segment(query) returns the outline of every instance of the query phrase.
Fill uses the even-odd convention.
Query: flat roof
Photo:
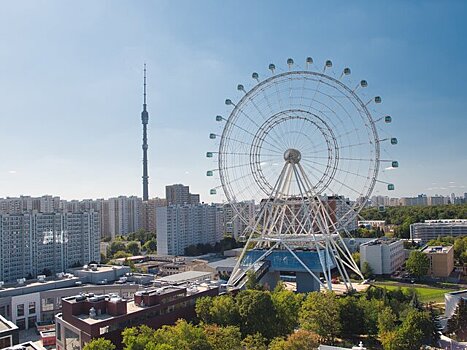
[[[452,248],[453,250],[453,246],[426,246],[422,251],[422,252],[432,254],[445,254],[449,253]]]
[[[180,273],[164,277],[158,278],[157,281],[160,281],[172,283],[180,283],[188,280],[201,279],[209,278],[211,276],[211,272],[193,271],[188,271]]]
[[[208,263],[208,266],[212,267],[210,268],[227,267],[235,267],[236,264],[238,260],[238,257],[227,257],[227,258],[215,261]]]
[[[4,332],[5,331],[18,329],[18,327],[12,322],[0,315],[0,332]]]

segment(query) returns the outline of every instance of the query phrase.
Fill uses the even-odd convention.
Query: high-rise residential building
[[[218,205],[214,204],[210,205],[206,204],[185,204],[183,205],[170,205],[166,207],[160,207],[156,209],[157,221],[157,246],[159,255],[183,255],[186,247],[200,243],[207,243],[214,244],[222,239],[223,232],[221,224],[222,210]]]
[[[128,196],[121,196],[114,198],[110,198],[107,200],[103,200],[100,205],[101,209],[102,227],[102,235],[113,238],[118,235],[125,235],[137,231],[143,227],[143,202],[141,198],[134,196],[126,197]]]
[[[194,204],[198,204],[200,201],[199,194],[191,194],[189,190],[189,186],[186,186],[182,184],[175,184],[166,186],[166,195],[167,205],[175,205]]]
[[[69,267],[86,264],[92,261],[100,261],[99,243],[100,239],[100,226],[99,213],[93,211],[81,213],[40,213],[36,211],[32,211],[19,214],[0,214],[0,279],[5,282],[44,274],[64,272]]]
[[[156,231],[157,215],[156,208],[161,207],[167,206],[167,202],[165,198],[153,198],[143,203],[143,227],[146,231],[155,233]]]
[[[423,243],[426,243],[431,240],[440,237],[446,236],[455,237],[467,235],[467,220],[463,219],[447,219],[445,220],[426,220],[422,223],[415,223],[410,225],[410,238],[413,240],[418,240]]]
[[[26,212],[33,210],[44,213],[57,212],[60,208],[61,202],[59,197],[55,197],[48,195],[43,195],[45,196],[37,197],[23,196],[12,198],[9,197],[5,198],[0,198],[0,214],[16,214]]]
[[[240,203],[236,203],[236,207],[240,210],[240,214],[236,212],[230,204],[225,204],[223,207],[223,227],[224,233],[233,237],[238,238],[245,230],[249,226],[253,226],[255,222],[255,213],[256,209],[255,204],[253,200],[249,201],[245,201]]]

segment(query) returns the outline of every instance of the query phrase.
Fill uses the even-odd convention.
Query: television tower
[[[147,127],[149,116],[147,111],[146,96],[146,64],[144,64],[144,81],[143,104],[143,110],[141,114],[141,118],[143,127],[143,142],[142,146],[143,152],[143,177],[142,175],[143,183],[143,201],[148,201],[148,178],[149,180],[148,171],[148,167],[147,152],[148,148],[147,139]]]

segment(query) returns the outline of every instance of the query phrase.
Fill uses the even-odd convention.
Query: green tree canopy
[[[276,334],[277,318],[271,296],[271,293],[257,290],[243,290],[236,296],[236,300],[241,321],[240,327],[243,335],[261,333],[266,339],[272,339]]]
[[[318,292],[313,292],[308,294],[302,305],[299,315],[300,323],[303,329],[311,331],[316,333],[327,341],[332,341],[340,332],[340,314],[339,305],[336,296],[333,292],[327,292],[326,294]]]
[[[116,347],[110,340],[102,338],[96,338],[85,344],[83,350],[114,350],[117,348]]]
[[[242,350],[241,339],[242,341],[241,334],[239,328],[234,326],[220,327],[216,325],[205,325],[204,330],[207,337],[207,340],[212,349],[213,350]]]
[[[430,264],[429,258],[423,253],[419,251],[412,251],[409,256],[406,262],[406,268],[411,274],[417,278],[420,278],[428,273],[429,268]]]

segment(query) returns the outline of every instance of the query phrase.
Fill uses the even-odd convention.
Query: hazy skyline
[[[466,25],[467,3],[459,1],[390,2],[298,1],[153,1],[2,1],[0,15],[0,118],[1,128],[0,197],[51,194],[67,199],[106,198],[121,195],[142,195],[142,131],[140,114],[142,109],[142,71],[144,61],[148,66],[149,197],[164,196],[166,184],[182,183],[190,186],[191,193],[200,193],[203,201],[212,201],[208,193],[213,184],[204,174],[213,166],[204,153],[215,148],[208,135],[218,127],[214,120],[216,114],[228,115],[230,108],[224,105],[225,98],[237,98],[236,84],[251,86],[251,72],[265,73],[270,62],[286,68],[286,58],[293,57],[298,64],[311,55],[317,63],[331,58],[338,69],[349,66],[355,79],[367,79],[372,90],[383,97],[381,110],[393,116],[392,130],[400,142],[389,154],[400,162],[400,168],[390,174],[397,190],[389,192],[381,188],[372,194],[399,197],[425,193],[429,195],[467,192],[467,118],[466,114],[467,71],[463,65],[467,58]]]

